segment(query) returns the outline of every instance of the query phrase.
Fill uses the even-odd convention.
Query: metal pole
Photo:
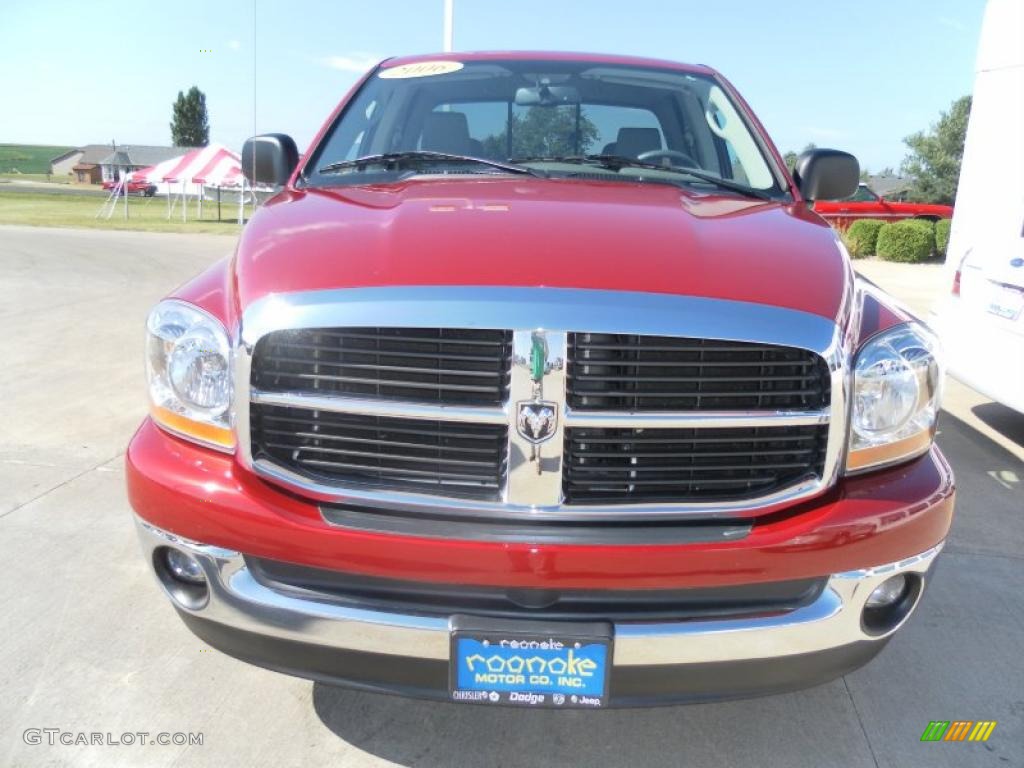
[[[453,51],[454,15],[454,0],[444,0],[444,38],[443,42],[444,46],[444,52],[449,52]]]
[[[217,216],[219,222],[221,219],[221,187],[219,184],[217,187]]]

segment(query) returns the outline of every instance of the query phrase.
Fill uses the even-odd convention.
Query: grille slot
[[[462,613],[493,617],[528,619],[627,622],[738,616],[787,612],[812,603],[824,588],[827,579],[808,579],[734,586],[678,589],[611,590],[510,588],[388,579],[315,568],[248,556],[247,561],[255,578],[265,585],[285,594],[315,595],[321,599],[389,612],[444,617]]]
[[[818,354],[801,349],[743,342],[616,334],[571,333],[568,340],[570,363],[567,385],[568,405],[577,409],[610,411],[720,411],[758,409],[817,409],[828,405],[830,380],[827,364]]]
[[[828,425],[810,426],[751,427],[703,429],[570,428],[566,429],[563,488],[566,503],[591,503],[694,502],[744,499],[762,496],[811,476],[821,477],[827,443]]]
[[[254,352],[252,386],[265,391],[307,393],[454,405],[496,405],[504,401],[508,392],[512,335],[510,331],[436,328],[361,328],[346,328],[287,330],[270,333],[259,341]]]
[[[249,413],[253,458],[264,458],[307,477],[329,484],[349,484],[495,501],[499,496],[506,470],[507,427],[503,425],[470,424],[430,420],[367,416],[253,403]]]

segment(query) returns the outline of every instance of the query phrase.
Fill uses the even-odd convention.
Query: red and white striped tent
[[[201,194],[203,185],[217,187],[239,187],[242,182],[240,156],[223,145],[212,144],[205,147],[192,150],[180,156],[132,173],[130,178],[134,181],[146,181],[156,185],[161,194],[179,194],[196,195]]]

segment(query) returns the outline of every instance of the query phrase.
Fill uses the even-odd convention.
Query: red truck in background
[[[102,183],[102,189],[111,191],[118,187],[118,195],[131,194],[136,194],[147,197],[151,197],[156,194],[157,189],[156,185],[143,181],[134,181],[130,180],[123,182],[116,180],[107,180]]]
[[[842,199],[815,201],[814,210],[832,225],[844,229],[857,219],[877,219],[892,221],[914,218],[933,220],[953,217],[953,207],[947,205],[894,201],[879,195],[862,182],[854,194]]]
[[[952,521],[953,474],[934,442],[941,374],[931,333],[856,278],[835,234],[809,203],[851,195],[860,173],[856,159],[834,149],[805,152],[791,177],[764,129],[728,81],[709,67],[619,56],[501,52],[389,59],[366,74],[328,120],[301,162],[294,141],[280,133],[256,136],[243,149],[243,168],[250,182],[280,188],[245,226],[235,253],[160,301],[148,318],[146,355],[150,412],[127,448],[127,487],[148,566],[187,626],[210,646],[272,670],[359,688],[484,705],[597,708],[745,696],[817,684],[867,663],[916,610]]]

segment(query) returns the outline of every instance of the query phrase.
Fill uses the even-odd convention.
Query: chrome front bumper
[[[928,573],[943,544],[899,562],[832,575],[818,598],[811,604],[784,614],[731,619],[689,620],[667,623],[626,623],[614,625],[614,668],[775,660],[867,643],[879,645],[900,627],[919,602]],[[137,527],[147,559],[152,564],[157,548],[171,546],[191,553],[202,565],[209,583],[209,597],[200,604],[185,605],[168,592],[179,611],[244,633],[325,648],[447,662],[450,651],[450,626],[448,618],[396,614],[352,608],[309,597],[294,597],[273,590],[256,581],[239,552],[189,541],[156,528],[137,518]],[[869,634],[862,625],[862,612],[869,594],[887,578],[898,573],[919,574],[921,585],[905,618],[884,634]]]

